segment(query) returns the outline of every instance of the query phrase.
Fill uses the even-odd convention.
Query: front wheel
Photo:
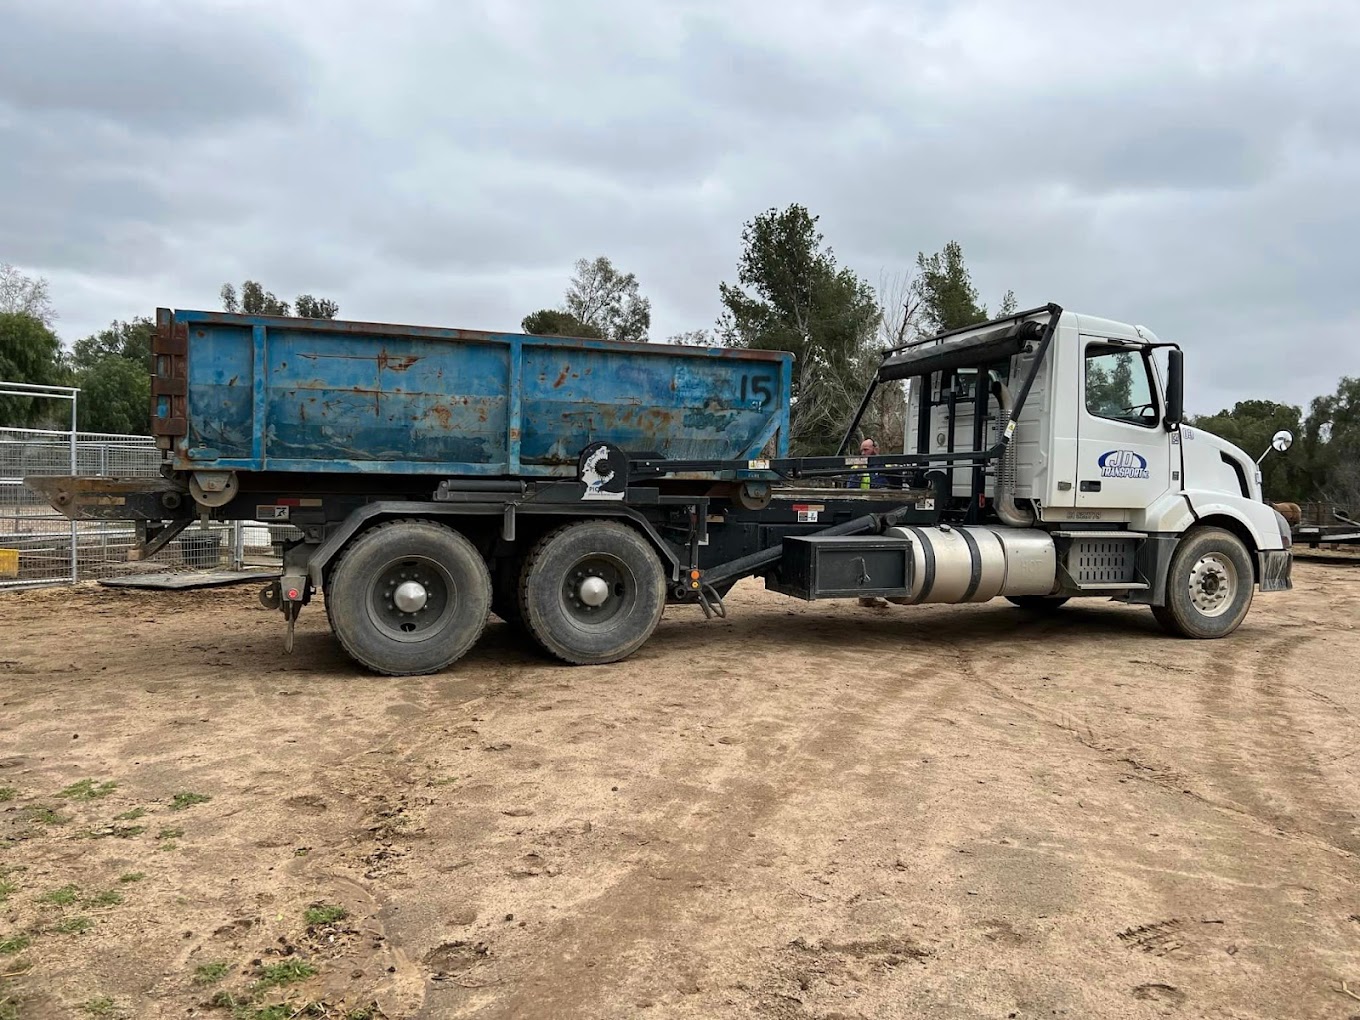
[[[435,673],[462,657],[476,642],[487,622],[491,598],[491,580],[485,561],[469,540],[443,525],[419,519],[388,522],[363,533],[347,547],[327,583],[326,602],[334,634],[351,657],[374,672],[397,676]]]
[[[650,637],[661,617],[666,600],[666,576],[656,551],[635,529],[614,521],[590,520],[563,526],[542,538],[529,556],[521,579],[520,604],[522,619],[536,642],[552,655],[571,664],[598,664],[618,661],[632,654]]]
[[[1223,637],[1233,632],[1246,616],[1254,594],[1254,574],[1249,551],[1240,539],[1227,530],[1205,527],[1189,532],[1173,555],[1167,578],[1166,605],[1153,607],[1153,614],[1164,630],[1179,636],[1202,639]]]

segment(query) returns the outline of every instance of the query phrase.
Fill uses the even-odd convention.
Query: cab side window
[[[1088,412],[1095,416],[1150,428],[1159,425],[1158,408],[1153,393],[1149,365],[1140,352],[1123,348],[1092,344],[1085,351],[1085,401]]]

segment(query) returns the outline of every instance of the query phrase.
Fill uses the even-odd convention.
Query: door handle
[[[1086,481],[1084,480],[1080,482],[1080,491],[1085,492],[1097,492],[1101,491],[1101,481]]]

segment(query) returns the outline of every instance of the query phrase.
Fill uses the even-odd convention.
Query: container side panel
[[[505,470],[507,459],[509,351],[505,345],[469,342],[443,342],[387,337],[359,343],[351,336],[273,328],[270,332],[267,455],[268,459],[329,461],[334,471],[358,462],[415,462],[450,471],[462,463]]]
[[[250,325],[195,324],[189,328],[188,361],[188,430],[185,440],[189,458],[197,462],[251,456],[254,432],[253,413],[253,335]]]
[[[581,450],[593,441],[611,442],[635,453],[654,453],[678,459],[755,457],[786,397],[779,361],[742,361],[731,358],[658,357],[649,353],[548,345],[524,345],[522,464],[574,466]]]

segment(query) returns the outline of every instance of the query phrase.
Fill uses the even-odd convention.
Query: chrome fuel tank
[[[907,598],[891,600],[900,604],[984,602],[998,596],[1047,595],[1054,591],[1056,580],[1056,551],[1052,537],[1040,530],[982,526],[960,527],[942,525],[935,527],[893,527],[883,534],[911,541],[914,565]]]

